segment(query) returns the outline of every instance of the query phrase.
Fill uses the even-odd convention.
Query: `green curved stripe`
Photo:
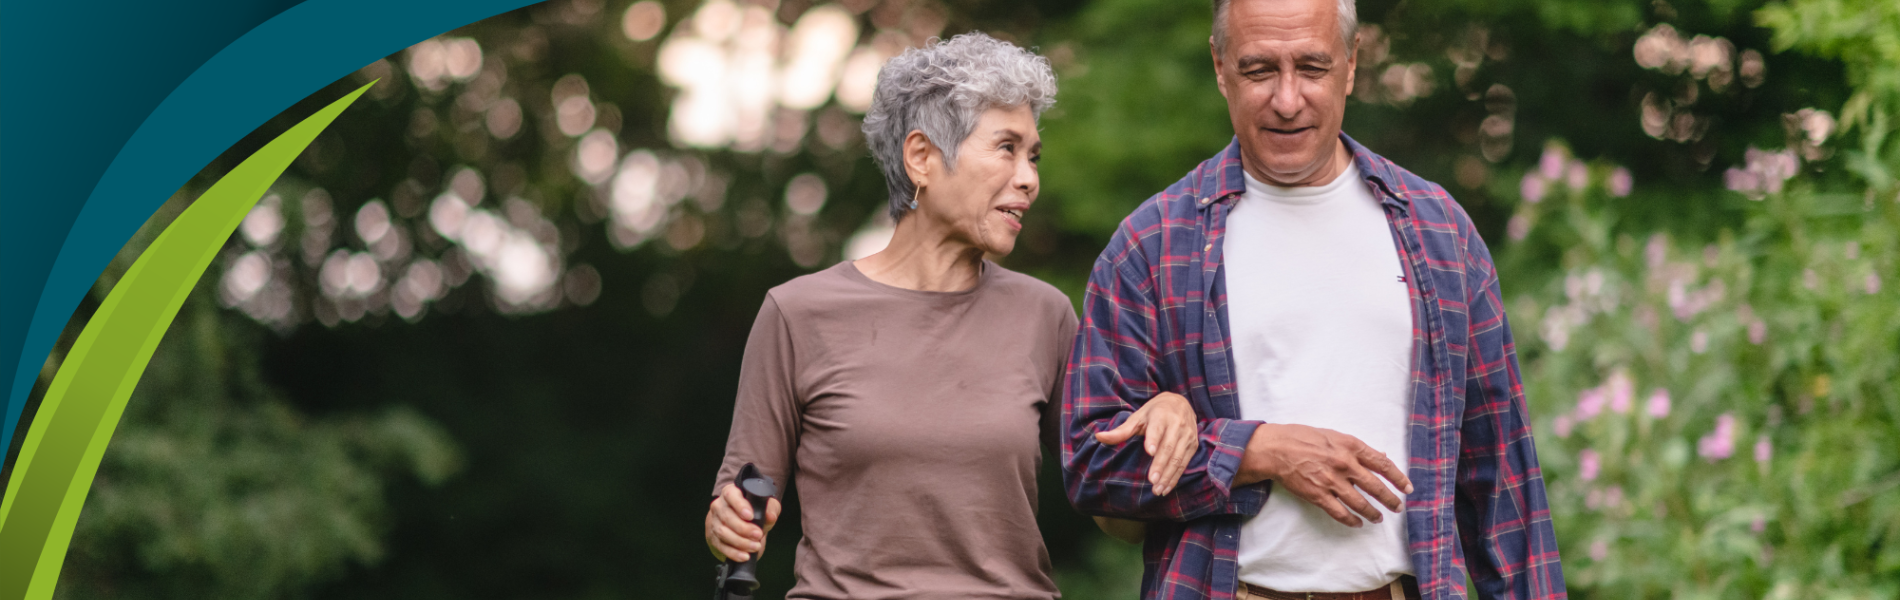
[[[131,394],[162,337],[192,289],[243,218],[286,168],[340,114],[375,82],[331,104],[279,136],[215,183],[156,238],[115,286],[86,326],[59,368],[26,435],[0,510],[0,599],[50,599],[78,517],[104,453]]]

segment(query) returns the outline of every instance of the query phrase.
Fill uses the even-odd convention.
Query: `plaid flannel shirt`
[[[1063,409],[1062,465],[1068,498],[1084,514],[1147,520],[1142,598],[1231,600],[1238,586],[1238,535],[1242,522],[1262,509],[1272,482],[1232,487],[1246,445],[1259,422],[1240,420],[1229,334],[1222,256],[1224,225],[1234,202],[1245,190],[1237,141],[1141,206],[1125,219],[1094,266],[1084,300],[1083,320],[1069,362]],[[1465,598],[1467,572],[1480,598],[1548,599],[1566,597],[1558,552],[1521,388],[1519,370],[1490,255],[1463,209],[1440,187],[1369,151],[1341,133],[1367,186],[1380,199],[1400,250],[1413,308],[1413,405],[1409,426],[1409,475],[1416,489],[1406,500],[1409,552],[1424,599]],[[1146,400],[1165,390],[1185,395],[1199,416],[1201,444],[1171,495],[1156,497],[1146,477],[1150,460],[1138,442],[1109,447],[1092,436],[1121,424]]]

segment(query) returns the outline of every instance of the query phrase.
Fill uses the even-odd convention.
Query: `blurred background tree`
[[[881,180],[856,131],[879,63],[909,46],[974,28],[1035,48],[1055,65],[1063,89],[1044,121],[1043,193],[1007,266],[1053,282],[1074,297],[1113,225],[1137,204],[1225,145],[1232,134],[1208,64],[1206,5],[1159,0],[840,0],[555,0],[472,24],[378,61],[264,125],[184,187],[170,211],[304,114],[372,78],[382,81],[308,150],[243,223],[155,358],[84,512],[59,592],[68,597],[134,595],[417,597],[697,597],[707,585],[700,521],[723,446],[744,336],[767,287],[878,248],[888,236]],[[1900,6],[1886,0],[1542,1],[1362,0],[1358,72],[1344,129],[1364,144],[1449,189],[1472,215],[1500,263],[1572,592],[1578,597],[1892,597],[1900,593],[1900,324],[1896,118],[1900,113]],[[1135,598],[1139,552],[1101,536],[1062,499],[1053,464],[1045,464],[1042,524],[1067,597]],[[766,598],[784,594],[798,528],[794,497],[766,559]]]

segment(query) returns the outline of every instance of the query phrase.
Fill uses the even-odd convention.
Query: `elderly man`
[[[1468,579],[1482,598],[1563,598],[1565,589],[1513,347],[1489,252],[1467,216],[1443,189],[1367,150],[1339,131],[1355,68],[1356,10],[1351,0],[1215,0],[1211,56],[1237,138],[1227,148],[1142,205],[1123,222],[1091,273],[1065,395],[1064,475],[1069,498],[1086,514],[1146,521],[1143,598],[1464,598]],[[1177,394],[1185,396],[1199,417],[1200,443],[1180,480],[1153,484],[1144,477],[1150,457],[1121,427],[1139,405]]]

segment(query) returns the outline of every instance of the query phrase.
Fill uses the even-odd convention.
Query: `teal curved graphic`
[[[0,198],[0,278],[10,286],[0,297],[0,358],[6,385],[0,448],[11,442],[28,396],[50,349],[81,299],[120,247],[167,197],[205,165],[266,120],[329,83],[430,36],[533,3],[526,0],[180,0],[176,2],[0,2],[0,78],[18,88],[47,92],[0,94],[0,178],[8,181],[8,194]],[[97,76],[102,65],[113,65],[113,77]]]
[[[52,595],[80,510],[126,403],[162,337],[193,287],[247,213],[290,164],[335,118],[369,88],[367,84],[296,125],[237,166],[188,207],[134,263],[91,318],[55,376],[26,437],[0,507],[0,598],[47,599]]]

